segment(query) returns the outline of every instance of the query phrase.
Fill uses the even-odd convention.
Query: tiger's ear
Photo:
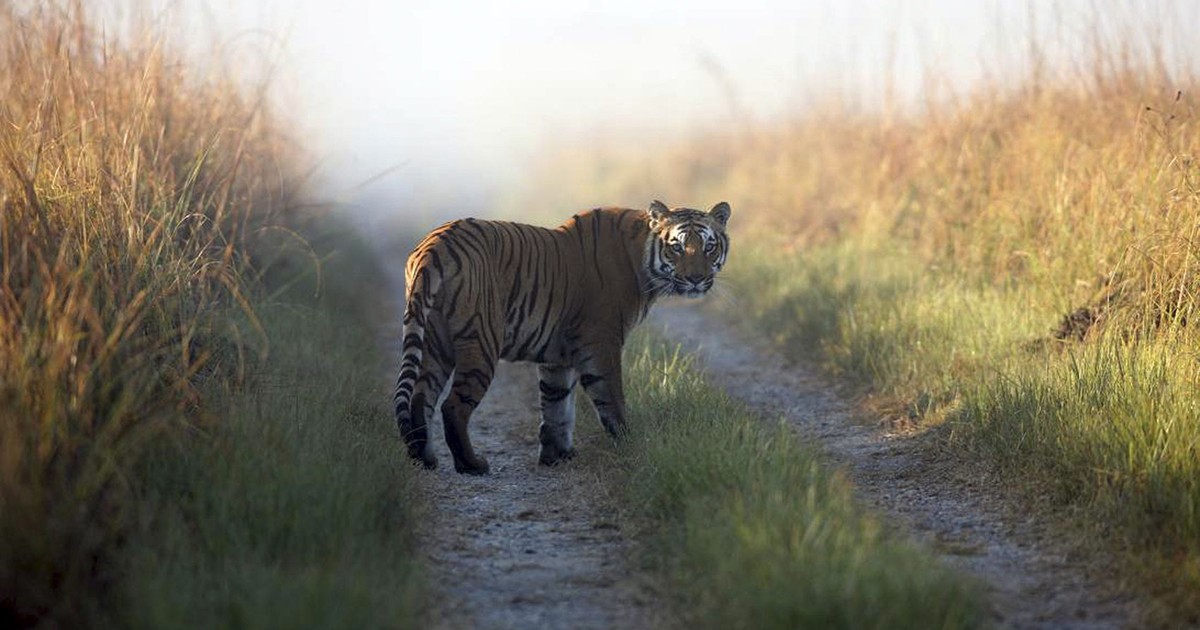
[[[726,202],[722,201],[717,204],[709,211],[709,215],[723,226],[725,226],[731,214],[731,210],[730,205]]]
[[[666,220],[671,211],[664,203],[658,200],[654,200],[649,207],[649,214],[651,225],[653,226]]]

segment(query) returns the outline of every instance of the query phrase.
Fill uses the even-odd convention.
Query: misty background
[[[280,108],[319,165],[317,176],[322,192],[353,209],[367,229],[379,229],[400,217],[423,221],[486,211],[496,194],[520,180],[524,167],[547,146],[575,139],[634,136],[647,148],[656,139],[702,127],[761,124],[796,115],[810,106],[834,99],[856,107],[912,110],[931,100],[962,96],[981,80],[999,80],[1028,68],[1035,53],[1046,67],[1068,69],[1096,45],[1096,34],[1128,32],[1130,26],[1179,42],[1200,23],[1200,3],[1067,1],[1055,3],[941,0],[873,1],[865,0],[648,2],[644,0],[503,2],[358,0],[328,1],[163,0],[150,4],[156,20],[170,22],[199,53],[236,72],[270,72]],[[1168,64],[1194,64],[1194,47],[1174,50]]]

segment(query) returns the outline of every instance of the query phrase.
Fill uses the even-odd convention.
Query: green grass
[[[1191,344],[1158,341],[1126,343],[1111,339],[1057,356],[1031,360],[1041,369],[1007,369],[1001,378],[975,386],[961,415],[969,435],[979,447],[1000,460],[1016,459],[1038,467],[1066,501],[1088,503],[1110,522],[1120,524],[1134,540],[1171,552],[1200,552],[1200,460],[1196,457],[1200,439],[1200,402],[1195,394],[1200,372]]]
[[[650,542],[657,565],[669,578],[688,625],[718,628],[885,628],[908,627],[941,628],[977,627],[982,621],[981,597],[974,584],[939,564],[933,557],[886,533],[877,519],[855,504],[850,485],[786,428],[756,417],[703,380],[698,371],[663,342],[641,337],[630,344],[626,380],[633,433],[621,456],[627,459],[627,473],[618,480],[635,513],[653,524]]]
[[[725,304],[728,312],[740,323],[777,342],[793,359],[816,360],[835,375],[871,389],[884,410],[929,422],[959,400],[965,375],[991,376],[997,363],[1025,356],[1024,348],[1047,336],[1057,310],[1021,287],[981,283],[944,272],[899,249],[870,248],[853,243],[841,243],[783,256],[767,247],[745,246],[731,263],[724,280],[732,287],[733,298]]]
[[[377,325],[361,317],[364,278],[353,269],[326,268],[328,285],[343,288],[319,302],[274,302],[257,308],[271,341],[269,357],[237,388],[220,379],[207,383],[202,392],[209,413],[220,417],[203,431],[162,439],[136,472],[145,487],[138,503],[138,524],[126,551],[125,591],[120,616],[122,625],[151,628],[232,627],[412,628],[422,591],[412,529],[420,513],[412,468],[397,449],[388,406]]]
[[[1194,334],[1183,328],[1129,335],[1110,332],[1083,344],[1051,340],[1051,327],[1062,310],[1035,287],[997,285],[972,279],[961,270],[931,268],[914,256],[843,243],[785,256],[763,252],[749,252],[729,271],[736,290],[737,317],[767,334],[796,358],[813,360],[877,394],[881,410],[926,426],[942,425],[947,439],[938,443],[993,463],[1018,487],[1058,508],[1082,508],[1082,525],[1106,554],[1118,554],[1143,575],[1157,576],[1149,590],[1159,597],[1153,615],[1168,622],[1198,618],[1200,606],[1191,595],[1200,584],[1200,468],[1200,397],[1196,393],[1200,378]]]

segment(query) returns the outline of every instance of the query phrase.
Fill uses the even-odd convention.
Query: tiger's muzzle
[[[673,286],[673,291],[675,294],[690,298],[698,298],[703,296],[712,288],[714,280],[714,276],[702,275],[690,275],[683,277],[674,279]]]

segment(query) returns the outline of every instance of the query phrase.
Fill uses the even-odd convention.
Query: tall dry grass
[[[902,242],[927,263],[952,263],[988,282],[1032,281],[1053,287],[1062,304],[1086,301],[1106,283],[1118,283],[1130,312],[1177,313],[1197,297],[1196,237],[1200,226],[1200,173],[1196,159],[1200,143],[1197,98],[1200,76],[1176,74],[1131,59],[1098,61],[1089,73],[1033,76],[1019,85],[986,85],[954,102],[932,102],[908,117],[849,111],[836,105],[799,114],[796,118],[739,131],[712,130],[672,142],[581,151],[573,145],[550,152],[532,189],[542,204],[585,207],[594,196],[639,207],[657,196],[689,201],[728,197],[742,209],[734,228],[749,239],[793,250],[811,248],[849,235],[868,245]]]
[[[27,2],[0,5],[0,176],[0,626],[44,622],[74,624],[96,612],[80,609],[112,585],[111,551],[120,541],[135,484],[126,474],[148,437],[163,429],[201,431],[196,383],[203,378],[237,377],[262,338],[248,300],[253,289],[245,278],[255,237],[292,207],[299,182],[293,154],[261,96],[220,75],[195,76],[171,44],[152,34],[116,39],[81,1]],[[241,310],[247,317],[221,317],[229,309]]]

